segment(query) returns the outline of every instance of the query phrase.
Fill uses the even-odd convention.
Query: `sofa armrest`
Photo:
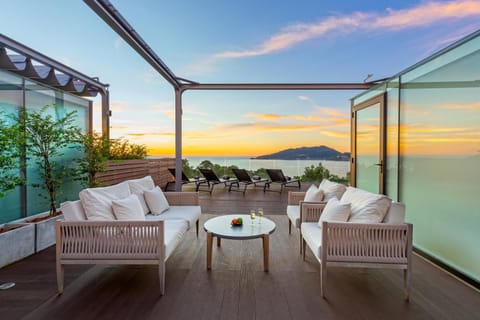
[[[165,256],[164,247],[164,221],[72,221],[56,220],[56,251],[57,259],[78,260],[136,260],[155,259],[158,261],[163,261]]]
[[[412,235],[413,225],[408,223],[395,225],[382,223],[374,223],[370,224],[342,222],[328,222],[324,221],[322,224],[322,243],[321,260],[327,262],[358,263],[363,263],[399,264],[406,265],[411,262],[412,246]]]
[[[199,204],[199,193],[197,192],[165,192],[164,194],[169,204],[169,205],[174,206],[183,206],[181,205],[198,206]]]
[[[327,202],[306,202],[302,200],[299,204],[300,206],[300,223],[305,222],[318,222],[319,219]]]
[[[289,191],[288,194],[288,205],[299,205],[299,202],[304,199],[306,192],[295,192]]]

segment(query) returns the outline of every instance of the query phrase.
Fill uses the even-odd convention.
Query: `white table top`
[[[204,229],[206,232],[210,232],[215,236],[228,239],[249,239],[260,238],[267,234],[272,234],[275,230],[276,226],[274,222],[267,218],[263,217],[261,218],[257,216],[252,225],[249,215],[225,215],[209,219],[209,220],[204,223]],[[232,219],[239,217],[243,219],[243,226],[232,226],[231,223]]]

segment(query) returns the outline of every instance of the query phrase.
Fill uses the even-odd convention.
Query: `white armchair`
[[[323,221],[319,227],[319,220],[325,206],[316,204],[304,203],[302,207],[301,226],[301,231],[303,251],[303,259],[305,259],[305,251],[308,246],[320,265],[320,280],[322,297],[326,297],[327,267],[333,266],[346,267],[381,268],[392,268],[404,270],[404,292],[405,300],[409,301],[409,296],[411,277],[412,235],[413,228],[412,224],[404,223],[405,207],[402,203],[392,202],[388,208],[385,216],[381,222],[373,223],[341,222],[335,222]]]

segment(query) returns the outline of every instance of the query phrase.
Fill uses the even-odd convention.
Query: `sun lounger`
[[[229,188],[229,192],[232,191],[237,191],[245,193],[247,189],[247,186],[253,184],[256,188],[257,184],[264,184],[269,182],[269,180],[267,179],[262,178],[258,176],[250,177],[249,173],[244,169],[231,169],[238,180],[238,182],[236,185],[236,189],[232,189],[232,187],[236,184],[230,184]],[[243,184],[243,190],[241,189],[239,184]]]
[[[229,186],[233,184],[239,185],[238,180],[235,178],[226,177],[218,178],[218,177],[212,169],[208,168],[199,168],[200,171],[205,178],[207,183],[208,187],[207,189],[203,189],[201,188],[202,184],[198,184],[196,190],[197,191],[207,191],[211,194],[213,190],[215,185],[219,184],[223,184],[226,186],[224,187]]]
[[[269,191],[277,191],[275,190],[270,190],[270,186],[272,183],[276,183],[280,184],[280,190],[276,192],[278,192],[282,193],[284,188],[287,187],[296,187],[301,188],[301,183],[299,179],[293,179],[284,175],[281,169],[266,169],[266,171],[270,179],[270,181],[266,183],[265,184],[264,188],[264,192]]]

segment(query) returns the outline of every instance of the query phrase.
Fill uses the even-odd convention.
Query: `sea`
[[[184,158],[188,159],[189,165],[196,168],[203,160],[208,160],[214,164],[216,164],[227,167],[235,164],[238,168],[250,170],[256,170],[261,168],[270,169],[282,169],[283,173],[288,176],[300,176],[304,174],[305,167],[316,166],[320,163],[331,173],[340,177],[345,177],[350,170],[350,161],[311,160],[284,160],[262,159],[254,159],[246,157],[232,157],[224,156],[226,157],[218,156],[213,157],[205,156],[185,156]]]

